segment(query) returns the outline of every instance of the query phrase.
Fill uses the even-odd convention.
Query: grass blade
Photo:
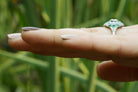
[[[40,60],[33,58],[28,57],[23,55],[25,53],[19,53],[21,54],[18,53],[16,54],[4,51],[5,50],[0,50],[0,55],[10,58],[17,60],[21,62],[30,64],[41,68],[48,68],[49,64],[41,60]],[[19,55],[18,56],[18,54],[19,54]]]
[[[125,10],[126,5],[127,1],[128,0],[120,0],[120,3],[115,16],[117,19],[120,19],[122,16]]]
[[[91,61],[91,69],[89,70],[90,72],[87,83],[87,92],[95,92],[96,88],[96,82],[97,78],[96,80],[97,76],[96,71],[96,67],[98,63],[99,62],[93,61]]]
[[[115,90],[115,89],[108,85],[103,82],[102,82],[98,80],[97,80],[96,84],[97,88],[101,89],[102,91],[109,92],[119,92]]]

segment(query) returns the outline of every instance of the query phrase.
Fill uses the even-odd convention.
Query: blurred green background
[[[0,0],[0,92],[138,92],[138,82],[115,82],[105,81],[99,78],[96,74],[96,65],[99,63],[91,60],[82,59],[78,58],[63,58],[48,56],[42,56],[38,55],[28,52],[22,52],[16,51],[9,47],[7,40],[7,34],[10,33],[21,32],[21,27],[30,26],[40,27],[47,28],[71,28],[90,27],[103,26],[103,23],[112,18],[116,18],[124,22],[126,26],[131,25],[138,24],[138,0]]]

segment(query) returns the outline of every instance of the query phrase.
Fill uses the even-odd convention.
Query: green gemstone
[[[111,27],[111,25],[107,26],[110,27]]]
[[[111,27],[115,28],[117,26],[114,25]]]
[[[117,27],[119,27],[119,24],[116,24]]]

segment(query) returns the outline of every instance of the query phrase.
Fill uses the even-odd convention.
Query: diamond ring
[[[118,28],[120,28],[124,26],[124,24],[120,21],[119,21],[116,19],[111,19],[105,23],[104,22],[104,26],[111,29],[113,35],[115,35]]]

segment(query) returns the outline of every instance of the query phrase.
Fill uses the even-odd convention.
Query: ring
[[[111,29],[113,35],[115,35],[118,28],[120,28],[124,26],[124,24],[120,21],[116,19],[110,19],[110,20],[104,23],[104,26]]]

